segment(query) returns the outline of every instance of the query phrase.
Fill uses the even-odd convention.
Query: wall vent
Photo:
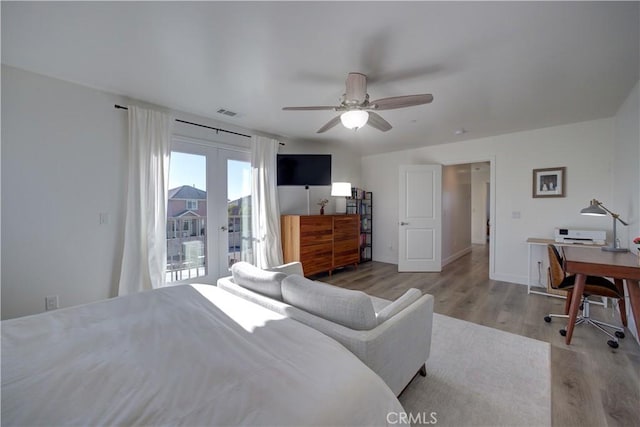
[[[217,109],[217,113],[232,117],[236,116],[238,114],[235,112],[231,111],[221,108],[218,111]]]

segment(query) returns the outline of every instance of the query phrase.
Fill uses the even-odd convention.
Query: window
[[[198,207],[198,200],[187,200],[186,203],[186,209],[188,210],[192,210],[197,211]]]

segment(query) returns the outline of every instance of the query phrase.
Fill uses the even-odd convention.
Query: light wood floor
[[[542,318],[548,313],[563,313],[564,300],[535,294],[527,295],[526,286],[491,280],[488,274],[488,246],[476,245],[471,253],[446,266],[441,273],[397,273],[397,265],[375,262],[363,263],[356,269],[351,267],[334,272],[333,277],[319,276],[320,280],[351,289],[357,289],[382,298],[395,299],[413,286],[435,297],[435,312],[551,343],[552,421],[554,426],[640,426],[640,347],[629,332],[617,350],[607,347],[607,337],[592,326],[578,326],[574,331],[571,345],[567,346],[558,332],[567,322],[557,318],[548,325]],[[592,317],[620,325],[619,315],[611,308],[606,309],[592,305]]]

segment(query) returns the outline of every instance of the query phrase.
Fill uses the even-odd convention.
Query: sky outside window
[[[202,190],[207,191],[206,184],[206,157],[201,155],[188,154],[175,151],[171,153],[170,165],[169,188],[175,188],[184,185],[190,185]],[[228,169],[228,200],[235,200],[250,194],[251,182],[251,170],[249,162],[232,160],[227,161]]]
[[[227,171],[228,193],[228,200],[235,200],[250,195],[251,191],[251,170],[250,163],[245,161],[229,160],[227,164],[228,171]]]

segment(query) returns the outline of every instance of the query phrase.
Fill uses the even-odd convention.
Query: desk
[[[626,281],[629,297],[636,328],[640,333],[640,266],[637,255],[630,253],[620,253],[601,251],[595,251],[582,247],[564,247],[566,272],[576,274],[575,286],[572,297],[567,328],[566,345],[570,344],[585,284],[586,275],[603,276]]]

